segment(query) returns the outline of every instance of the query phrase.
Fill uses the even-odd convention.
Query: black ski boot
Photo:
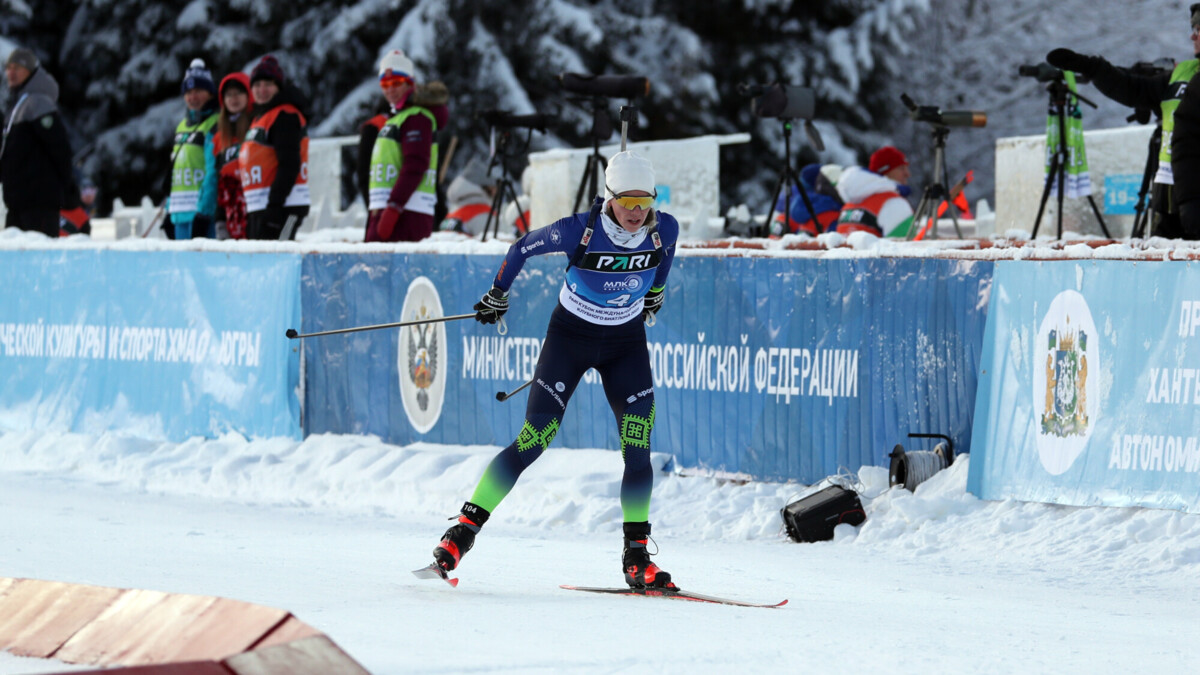
[[[651,561],[647,547],[651,526],[649,522],[624,522],[624,546],[622,562],[626,583],[632,588],[676,589],[677,587],[672,583],[670,574],[662,570]]]
[[[457,519],[457,523],[449,528],[433,551],[436,563],[447,572],[455,569],[462,557],[472,548],[476,535],[490,516],[489,511],[469,502],[465,502]]]

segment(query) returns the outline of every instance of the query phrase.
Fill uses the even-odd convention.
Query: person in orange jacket
[[[285,73],[273,56],[267,54],[252,70],[250,80],[254,103],[251,125],[239,151],[239,169],[247,211],[247,239],[293,239],[309,211],[310,199],[307,178],[308,137],[306,115],[302,112],[301,97],[292,86],[285,87]]]

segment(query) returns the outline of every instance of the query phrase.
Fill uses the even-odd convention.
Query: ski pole
[[[336,334],[409,326],[431,323],[445,322],[466,319],[475,317],[474,313],[449,316],[375,325],[362,326],[304,334],[300,334],[294,329],[288,328],[285,334],[288,339],[296,339]]]
[[[503,392],[497,392],[496,397],[497,401],[502,402],[513,396],[532,385],[534,381],[533,378],[512,391],[507,393]]]

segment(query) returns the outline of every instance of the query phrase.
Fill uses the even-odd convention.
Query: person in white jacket
[[[910,175],[908,163],[903,153],[892,146],[885,146],[872,154],[869,167],[854,166],[843,170],[837,184],[837,190],[844,203],[837,222],[837,231],[845,235],[859,231],[866,231],[881,237],[906,237],[912,224],[913,209],[902,194],[907,191],[906,185]]]

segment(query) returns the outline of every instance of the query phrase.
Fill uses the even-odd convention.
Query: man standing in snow
[[[866,231],[881,237],[906,237],[912,223],[913,209],[904,197],[910,172],[906,156],[893,146],[884,146],[871,155],[868,169],[857,166],[849,167],[842,172],[837,184],[837,191],[844,202],[837,223],[837,232],[847,235],[859,231]]]
[[[393,50],[381,59],[379,73],[380,85],[391,107],[390,116],[380,129],[371,153],[368,200],[369,216],[365,241],[419,241],[432,234],[437,195],[438,150],[434,135],[448,121],[448,92],[439,81],[418,89],[414,64],[401,50]]]
[[[74,188],[69,140],[57,108],[58,86],[53,77],[43,69],[34,53],[28,49],[18,48],[11,52],[6,62],[5,73],[8,91],[2,148],[0,152],[0,174],[7,211],[6,226],[40,232],[55,238],[59,235],[59,212],[67,202],[67,191]]]
[[[674,588],[670,575],[651,562],[647,545],[651,529],[649,510],[653,479],[649,448],[656,410],[645,327],[661,307],[678,235],[678,223],[672,216],[655,210],[656,180],[650,161],[637,154],[625,150],[611,157],[605,172],[606,203],[597,199],[590,212],[574,214],[524,236],[511,246],[490,289],[475,306],[476,320],[489,325],[501,320],[508,308],[508,292],[529,256],[557,252],[568,254],[568,268],[537,364],[522,429],[515,440],[492,460],[455,525],[448,529],[434,551],[435,563],[445,572],[455,569],[494,509],[513,487],[520,474],[546,450],[559,429],[572,394],[586,371],[595,367],[618,425],[624,468],[620,492],[624,540],[622,564],[626,582],[633,588]]]
[[[180,85],[186,104],[186,114],[176,127],[170,190],[167,209],[172,227],[167,232],[171,238],[183,240],[199,237],[215,237],[215,232],[209,232],[213,225],[217,199],[217,181],[213,149],[213,137],[218,118],[219,103],[215,83],[203,60],[198,58],[192,60]]]
[[[1200,221],[1200,167],[1195,164],[1200,155],[1200,149],[1190,144],[1200,144],[1200,114],[1186,114],[1181,118],[1176,114],[1190,82],[1200,68],[1200,62],[1195,58],[1180,62],[1171,73],[1150,76],[1135,74],[1114,66],[1102,57],[1084,55],[1060,47],[1048,53],[1046,59],[1050,65],[1089,77],[1096,88],[1113,100],[1129,107],[1161,110],[1162,138],[1158,169],[1153,182],[1151,206],[1154,215],[1151,225],[1151,235],[1169,238],[1200,239],[1200,222],[1196,222],[1185,231],[1180,222],[1180,205],[1185,202],[1196,202],[1188,208],[1197,212],[1192,220]],[[1193,54],[1200,55],[1200,4],[1193,4],[1189,11]],[[1182,141],[1185,151],[1182,165],[1174,154]]]

